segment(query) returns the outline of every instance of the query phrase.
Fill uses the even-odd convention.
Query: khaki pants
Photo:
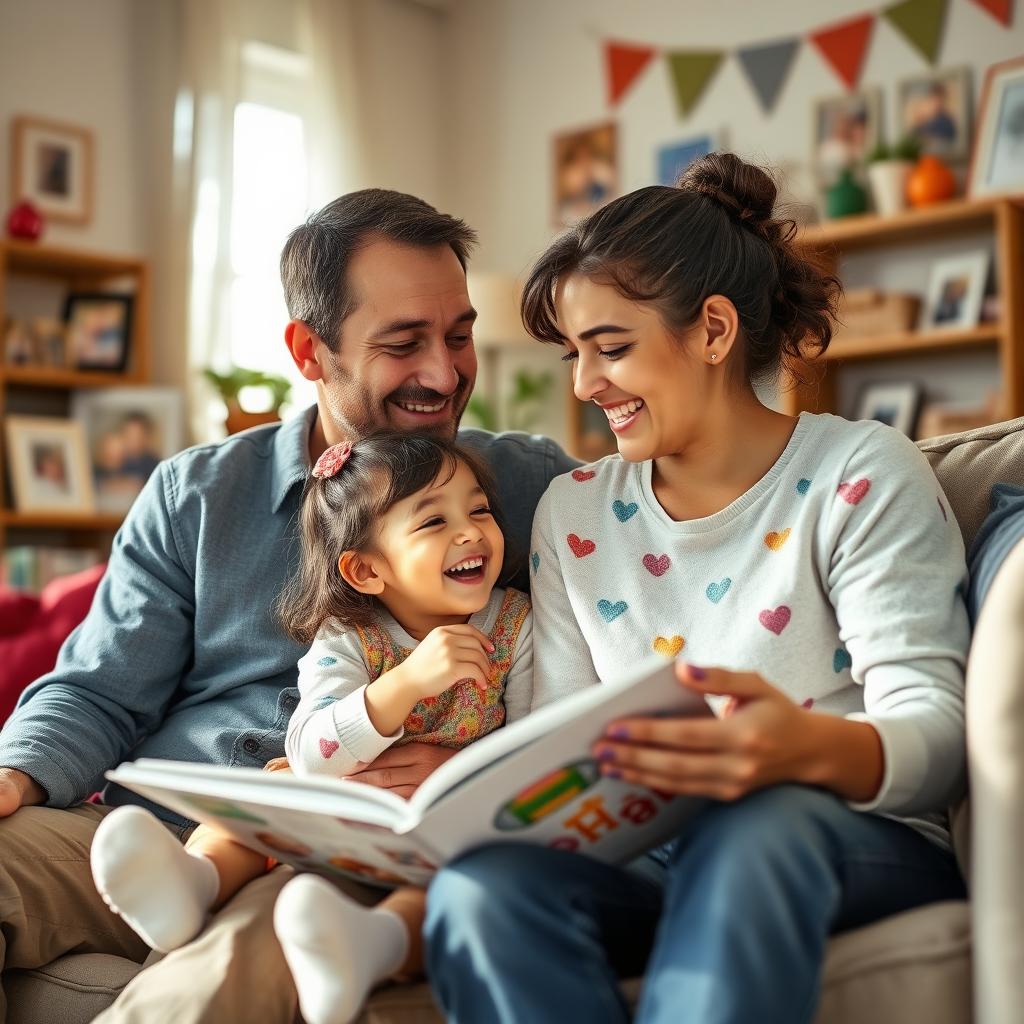
[[[0,960],[5,968],[35,969],[68,952],[113,954],[142,962],[150,952],[138,936],[104,905],[92,881],[88,853],[97,825],[110,808],[85,803],[67,810],[35,807],[22,808],[9,818],[0,819]],[[247,886],[218,913],[195,941],[169,954],[135,977],[109,1009],[95,1019],[104,1024],[226,1024],[257,1019],[263,1024],[291,1024],[295,1017],[296,997],[292,981],[272,927],[273,906],[280,888],[293,876],[290,868],[280,867]],[[0,990],[0,1021],[6,1020],[6,1003]]]

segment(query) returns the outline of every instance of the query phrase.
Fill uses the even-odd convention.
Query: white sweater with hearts
[[[875,800],[855,807],[909,820],[937,842],[947,842],[942,811],[962,793],[965,781],[963,688],[969,629],[963,596],[966,575],[963,537],[926,459],[905,436],[882,424],[804,413],[782,455],[763,478],[726,508],[703,519],[676,522],[659,505],[651,486],[652,463],[628,463],[616,455],[555,479],[540,502],[534,523],[531,559],[535,641],[534,708],[572,692],[628,673],[652,653],[683,657],[697,665],[757,672],[797,702],[814,710],[870,721],[880,734],[885,756],[884,783]]]

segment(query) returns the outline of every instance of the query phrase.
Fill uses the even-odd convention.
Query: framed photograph
[[[813,105],[813,143],[812,164],[819,182],[823,184],[831,184],[845,168],[864,165],[868,154],[877,144],[880,138],[882,105],[881,90],[876,87],[818,100]]]
[[[979,107],[978,126],[968,180],[967,195],[978,196],[1024,190],[1024,56],[991,66],[987,71]]]
[[[159,462],[184,448],[183,402],[180,393],[170,388],[145,387],[141,388],[116,388],[75,393],[72,400],[72,416],[83,428],[97,509],[103,512],[126,512]]]
[[[102,293],[72,293],[66,298],[64,320],[67,327],[68,364],[74,369],[120,371],[127,365],[130,345],[134,297],[130,295]]]
[[[857,420],[876,420],[896,429],[910,437],[914,436],[924,390],[919,383],[910,381],[904,382],[880,381],[864,385],[858,397],[853,418]]]
[[[91,220],[93,200],[93,146],[91,133],[82,127],[19,116],[12,121],[12,201],[30,200],[49,221],[85,225]]]
[[[658,148],[656,154],[657,185],[673,186],[679,177],[693,161],[712,152],[717,148],[715,139],[710,135],[702,135],[696,137],[666,144]]]
[[[897,99],[898,137],[909,136],[919,140],[923,153],[935,155],[949,161],[966,161],[970,153],[972,104],[971,99],[971,70],[963,67],[916,76],[899,83]]]
[[[920,325],[922,329],[947,328],[970,328],[978,324],[988,274],[989,256],[988,251],[979,251],[970,254],[942,259],[935,262],[931,269],[927,294]]]
[[[597,210],[618,194],[617,127],[612,121],[598,125],[559,133],[553,139],[553,220],[556,227],[568,227]]]
[[[15,320],[7,320],[4,331],[4,361],[7,365],[16,366],[23,366],[36,364],[36,349],[35,340],[31,332],[25,323]]]
[[[89,470],[84,434],[81,424],[72,420],[10,415],[5,420],[15,505],[22,512],[58,512],[87,514],[95,510],[92,476]]]

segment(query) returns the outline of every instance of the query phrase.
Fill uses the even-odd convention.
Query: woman
[[[673,843],[626,870],[558,850],[495,845],[471,854],[442,871],[431,890],[427,924],[430,976],[449,1021],[625,1021],[618,977],[645,972],[638,1021],[801,1022],[813,1019],[828,935],[910,908],[964,895],[941,813],[964,786],[963,670],[969,635],[961,588],[965,577],[962,538],[926,461],[906,438],[882,424],[811,415],[786,417],[762,405],[754,388],[812,345],[827,347],[838,286],[793,247],[792,225],[772,218],[776,189],[767,174],[729,154],[714,154],[693,164],[675,188],[648,187],[611,203],[554,244],[535,266],[524,294],[524,320],[534,337],[564,346],[578,398],[604,408],[620,454],[552,482],[534,523],[535,705],[626,672],[653,650],[675,657],[680,684],[716,699],[717,719],[654,718],[612,722],[593,752],[606,773],[661,790],[712,798]]]

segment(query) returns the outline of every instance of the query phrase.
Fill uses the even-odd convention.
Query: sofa
[[[938,1024],[1016,1024],[1024,1019],[1024,881],[1019,851],[1024,848],[1024,542],[1017,545],[995,580],[976,629],[967,671],[967,728],[971,796],[951,812],[955,847],[970,887],[971,901],[942,903],[899,915],[833,939],[828,951],[817,1024],[905,1024],[914,1020]],[[142,966],[119,958],[94,954],[69,954],[40,970],[7,972],[4,980],[9,1002],[9,1019],[18,1024],[84,1024],[104,1008]],[[1024,486],[1024,420],[1020,419],[920,443],[949,499],[969,547],[986,513],[991,485],[1002,480]],[[384,987],[373,996],[361,1020],[362,1024],[440,1024],[427,985]],[[640,982],[625,982],[627,995],[634,997]]]

